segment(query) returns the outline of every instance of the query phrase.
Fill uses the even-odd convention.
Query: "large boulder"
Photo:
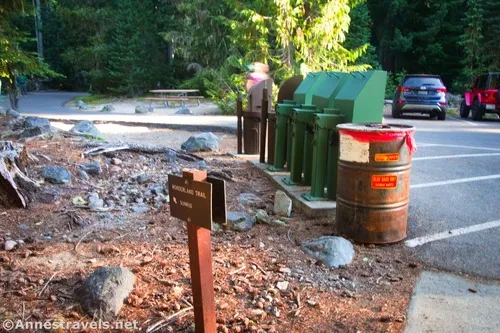
[[[15,110],[11,109],[9,109],[8,111],[7,109],[6,115],[14,118],[20,118],[23,116],[20,113]]]
[[[78,123],[69,130],[71,133],[88,135],[94,138],[101,138],[103,137],[102,133],[98,130],[92,122],[87,120],[83,120]]]
[[[275,215],[290,217],[292,209],[292,200],[282,191],[278,190],[275,195],[274,205],[274,209],[273,210]]]
[[[23,126],[26,128],[43,127],[49,128],[52,126],[51,125],[48,119],[35,117],[26,117],[24,120]]]
[[[244,232],[248,231],[252,229],[256,222],[256,218],[248,215],[247,213],[243,212],[228,212],[227,215],[227,220],[229,225],[233,230],[238,231]]]
[[[42,169],[42,170],[41,174],[45,181],[47,181],[54,184],[69,184],[71,181],[72,177],[70,172],[65,167],[59,166],[47,166]]]
[[[210,132],[207,132],[191,136],[187,141],[182,144],[181,148],[188,152],[211,151],[216,151],[219,146],[219,140],[217,136]]]
[[[139,114],[143,114],[151,112],[153,112],[153,110],[152,108],[147,106],[143,104],[137,104],[135,108],[135,113]]]
[[[92,162],[87,162],[79,165],[79,168],[84,171],[89,175],[98,175],[102,173],[102,168],[100,163],[96,161],[90,161]]]
[[[27,138],[42,135],[48,133],[49,133],[53,130],[49,127],[50,128],[44,127],[32,127],[24,130],[20,135],[23,138]]]
[[[111,112],[115,110],[115,108],[111,105],[107,104],[109,105],[104,105],[101,110],[100,112]]]
[[[90,317],[96,320],[112,321],[117,317],[123,305],[124,301],[130,294],[134,288],[135,280],[134,274],[126,268],[122,267],[101,267],[94,271],[86,280],[79,293],[79,301],[82,308]]]
[[[78,100],[76,106],[77,104],[77,107],[81,110],[87,110],[87,106],[82,100]]]
[[[25,117],[22,127],[26,129],[21,133],[21,137],[25,138],[32,137],[48,133],[52,131],[51,125],[48,119],[35,117]]]
[[[241,193],[239,196],[239,200],[240,204],[247,207],[260,208],[264,208],[265,204],[263,200],[259,197],[253,193]]]
[[[337,268],[342,265],[350,264],[354,256],[354,249],[352,243],[344,238],[335,236],[323,236],[316,239],[302,242],[302,248],[305,253],[321,261],[328,267],[333,267]]]
[[[186,107],[182,107],[176,111],[175,114],[180,115],[191,115],[194,113],[191,110]]]

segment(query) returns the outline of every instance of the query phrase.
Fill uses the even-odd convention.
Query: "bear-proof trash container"
[[[372,243],[377,244],[397,242],[407,237],[407,218],[409,198],[411,158],[416,147],[413,135],[415,128],[411,126],[392,124],[380,124],[344,124],[338,125],[340,139],[338,169],[336,218],[337,232],[359,243]]]

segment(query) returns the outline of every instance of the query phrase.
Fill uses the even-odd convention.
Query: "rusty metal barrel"
[[[359,243],[378,244],[397,242],[407,237],[407,220],[409,197],[411,160],[412,154],[416,149],[413,135],[415,128],[411,126],[392,124],[342,124],[338,126],[340,138],[338,171],[336,218],[337,232]]]

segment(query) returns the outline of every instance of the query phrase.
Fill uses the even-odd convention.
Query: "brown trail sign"
[[[225,223],[226,219],[225,188],[225,181],[214,178],[207,179],[207,172],[193,169],[185,169],[182,177],[169,175],[168,180],[171,216],[175,217],[187,222],[190,263],[196,331],[198,333],[216,333],[216,325],[215,300],[214,294],[212,266],[211,239],[212,221],[215,220],[220,223]]]

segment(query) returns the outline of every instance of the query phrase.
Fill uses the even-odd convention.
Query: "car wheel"
[[[476,121],[478,121],[482,119],[483,115],[483,113],[481,109],[481,106],[478,100],[476,99],[475,99],[472,106],[472,119]]]
[[[395,118],[399,118],[401,117],[401,113],[397,111],[397,110],[394,106],[392,109],[392,117]]]
[[[463,118],[468,118],[470,113],[470,107],[467,106],[465,100],[463,100],[460,105],[460,117]]]
[[[444,121],[446,118],[446,112],[442,112],[438,113],[438,117],[437,115],[438,120],[440,120]]]

